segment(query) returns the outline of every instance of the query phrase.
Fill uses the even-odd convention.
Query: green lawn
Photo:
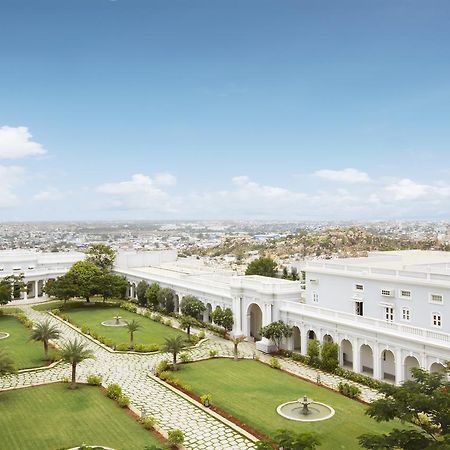
[[[322,441],[321,449],[359,449],[357,438],[360,434],[371,432],[386,432],[393,428],[390,424],[376,422],[364,414],[365,405],[324,388],[302,380],[258,362],[246,360],[235,361],[226,359],[212,359],[205,361],[180,365],[180,371],[176,374],[176,378],[189,385],[198,396],[209,392],[212,396],[212,403],[227,413],[253,428],[269,436],[273,436],[278,429],[287,429],[298,432],[316,432]],[[276,407],[285,402],[296,400],[304,395],[310,397],[314,400],[325,403],[334,408],[336,412],[332,419],[314,423],[300,423],[283,418],[276,413]]]
[[[42,366],[46,364],[44,360],[44,350],[42,342],[29,341],[30,330],[28,329],[13,316],[0,316],[0,331],[9,333],[11,335],[8,338],[0,340],[0,348],[6,349],[13,359],[17,369],[22,369]],[[54,353],[54,351],[50,349],[50,354]]]
[[[126,320],[136,319],[142,326],[134,335],[135,344],[162,344],[166,337],[173,337],[177,335],[188,336],[183,332],[154,321],[141,315],[136,314],[117,307],[91,306],[82,306],[78,308],[69,309],[63,313],[70,318],[72,323],[76,324],[80,328],[87,325],[91,333],[94,332],[106,338],[112,339],[115,345],[129,342],[129,336],[126,327],[109,327],[101,325],[101,322],[113,319],[117,314]]]
[[[69,390],[66,383],[48,385],[4,392],[0,393],[0,427],[1,433],[0,450],[18,449],[23,450],[53,450],[74,447],[83,443],[108,446],[118,450],[136,450],[152,444],[162,446],[154,435],[146,430],[115,403],[104,395],[98,387],[82,386],[75,390]]]

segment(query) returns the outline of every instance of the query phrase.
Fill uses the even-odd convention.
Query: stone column
[[[234,319],[233,330],[232,334],[236,336],[239,336],[243,334],[242,327],[242,298],[240,297],[234,297],[233,300],[233,304],[232,306]]]
[[[357,339],[355,339],[352,343],[352,350],[353,368],[353,372],[357,373],[361,373],[361,358],[360,347]]]
[[[397,385],[401,384],[404,380],[405,367],[404,366],[404,361],[402,357],[402,353],[401,349],[396,349],[395,352],[395,381],[396,385]]]
[[[308,335],[307,337],[308,328],[305,326],[301,326],[300,330],[301,352],[302,355],[307,355]]]
[[[39,280],[36,280],[34,283],[34,297],[37,298],[39,297]]]
[[[380,380],[383,378],[382,369],[382,364],[381,359],[382,357],[380,353],[379,346],[380,345],[376,344],[375,343],[373,351],[374,361],[373,377],[376,379]]]

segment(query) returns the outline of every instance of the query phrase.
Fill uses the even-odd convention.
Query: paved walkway
[[[35,311],[29,306],[22,306],[23,310],[28,317],[35,322],[48,319],[60,329],[62,341],[76,338],[80,339],[93,351],[95,358],[81,363],[77,370],[77,380],[85,383],[87,375],[94,373],[102,376],[104,385],[117,382],[131,401],[131,405],[145,415],[151,415],[156,418],[160,427],[166,432],[173,428],[180,428],[185,434],[185,447],[189,449],[234,450],[255,448],[252,441],[195,405],[153,380],[148,376],[162,359],[170,359],[170,355],[161,353],[152,355],[112,353],[80,333],[64,322],[44,312]],[[64,362],[50,369],[25,372],[0,378],[0,389],[19,388],[43,383],[56,382],[70,376],[70,367]],[[192,359],[196,360],[208,358],[210,350],[215,350],[219,356],[233,356],[233,343],[208,332],[208,340],[203,344],[189,351]],[[282,368],[292,373],[315,382],[317,381],[317,370],[285,358],[279,358]],[[267,363],[271,357],[256,350],[253,343],[244,342],[239,345],[239,357],[250,358],[257,357]],[[333,388],[342,380],[340,377],[320,372],[321,384]],[[363,400],[369,401],[377,397],[379,393],[360,385]]]

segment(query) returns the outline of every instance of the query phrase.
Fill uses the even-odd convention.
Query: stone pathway
[[[160,360],[169,358],[169,354],[144,355],[111,353],[63,322],[43,312],[38,312],[24,305],[23,310],[28,317],[35,322],[48,319],[60,329],[62,341],[75,338],[81,339],[95,353],[95,359],[83,361],[77,368],[77,381],[84,382],[88,374],[94,373],[103,376],[103,384],[118,383],[131,401],[131,405],[145,415],[151,414],[157,419],[159,427],[166,431],[175,428],[181,429],[185,435],[184,447],[188,449],[234,450],[255,448],[253,442],[192,403],[148,377]],[[60,381],[64,378],[70,376],[70,367],[64,362],[55,367],[45,370],[24,372],[0,378],[0,389],[20,388],[38,384]],[[209,345],[204,345],[191,351],[193,357],[198,358],[207,357],[211,348],[221,351],[222,345],[214,341]]]
[[[192,403],[168,389],[148,376],[162,359],[170,359],[170,355],[161,353],[152,355],[112,353],[80,333],[64,322],[44,312],[35,311],[29,306],[21,307],[27,316],[35,322],[48,319],[60,329],[62,341],[77,338],[82,340],[95,353],[95,359],[83,361],[77,368],[77,380],[85,383],[87,375],[94,373],[103,376],[103,384],[118,383],[131,401],[131,406],[140,411],[142,415],[151,415],[156,418],[160,427],[166,432],[173,428],[180,428],[185,434],[185,449],[235,450],[255,448],[253,442]],[[20,388],[33,385],[59,381],[70,376],[70,367],[63,362],[52,368],[25,372],[0,378],[0,389]],[[189,351],[192,360],[208,359],[210,350],[215,350],[219,356],[233,357],[233,343],[211,333],[207,333],[208,341]],[[316,383],[318,371],[306,365],[284,358],[279,358],[282,368],[287,371]],[[256,357],[266,363],[272,357],[256,350],[254,343],[244,342],[239,345],[239,356],[250,359]],[[321,384],[334,389],[340,381],[347,381],[337,376],[319,371]],[[359,384],[363,400],[370,401],[378,397],[380,393]]]

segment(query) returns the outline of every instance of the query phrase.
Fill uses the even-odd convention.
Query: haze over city
[[[0,77],[0,221],[82,220],[271,219],[282,220],[337,220],[448,219],[450,200],[450,139],[448,126],[450,110],[449,3],[445,1],[318,2],[296,1],[249,1],[245,2],[173,1],[4,1],[0,2],[0,38],[3,43]]]

